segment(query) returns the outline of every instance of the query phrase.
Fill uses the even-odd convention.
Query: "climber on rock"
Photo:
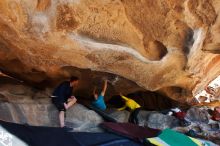
[[[58,87],[56,87],[51,97],[52,97],[52,102],[56,107],[59,111],[59,115],[60,127],[64,127],[65,126],[64,119],[65,115],[65,111],[75,104],[77,100],[74,95],[73,97],[72,95],[73,89],[78,85],[78,81],[79,81],[78,77],[72,76],[69,81],[65,81],[61,83]]]
[[[133,100],[129,98],[124,96],[120,93],[121,98],[125,101],[125,105],[117,110],[119,110],[119,111],[123,110],[127,108],[129,109],[131,113],[129,118],[129,122],[136,124],[138,124],[138,121],[137,116],[140,110],[141,110],[141,106],[136,102]]]
[[[105,105],[104,97],[106,92],[108,80],[104,80],[104,85],[100,94],[97,93],[96,87],[94,88],[93,93],[93,94],[95,101],[92,102],[92,106],[101,110],[106,110],[106,103]]]

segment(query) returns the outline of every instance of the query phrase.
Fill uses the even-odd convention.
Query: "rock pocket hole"
[[[147,51],[146,49],[148,56],[147,54],[148,58],[148,59],[153,60],[155,61],[160,60],[168,53],[167,49],[164,45],[164,44],[159,41],[155,40],[154,41],[150,41],[147,47]]]

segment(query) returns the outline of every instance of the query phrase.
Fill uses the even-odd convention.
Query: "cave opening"
[[[49,78],[40,82],[27,82],[24,80],[23,82],[21,78],[16,78],[16,76],[10,76],[1,72],[0,77],[0,88],[7,84],[11,84],[12,88],[15,86],[20,86],[19,89],[28,90],[26,88],[29,88],[30,92],[34,92],[29,94],[32,98],[37,99],[37,93],[43,93],[46,95],[38,98],[48,98],[56,86],[63,81],[68,79],[69,75],[79,76],[80,80],[79,84],[75,90],[74,88],[74,94],[77,98],[79,104],[87,105],[91,103],[94,99],[92,95],[93,88],[96,86],[99,92],[103,85],[103,79],[107,79],[111,82],[109,82],[105,98],[106,103],[108,107],[113,108],[118,108],[124,105],[124,101],[120,98],[119,93],[121,93],[126,96],[134,100],[139,104],[146,110],[158,110],[169,109],[178,105],[179,103],[164,95],[163,95],[156,91],[154,92],[146,90],[136,84],[136,83],[122,77],[114,74],[96,71],[93,71],[89,69],[80,69],[75,67],[69,66],[64,67],[60,68],[60,73],[59,77],[53,79]],[[65,77],[64,74],[69,74]],[[26,96],[28,95],[23,95]]]

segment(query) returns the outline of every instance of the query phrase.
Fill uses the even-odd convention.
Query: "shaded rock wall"
[[[108,0],[104,1],[94,0],[70,0],[66,1],[62,0],[35,0],[29,1],[1,0],[0,5],[0,67],[1,71],[22,80],[35,84],[46,84],[46,81],[58,80],[72,75],[71,71],[65,71],[65,67],[73,67],[111,73],[133,81],[139,86],[147,90],[153,91],[157,91],[171,98],[181,102],[185,102],[191,99],[193,95],[205,86],[212,79],[220,73],[219,66],[219,46],[218,33],[219,35],[219,7],[220,3],[216,0],[182,0],[178,1],[172,0],[168,1],[164,0],[144,0],[140,1],[136,0]]]

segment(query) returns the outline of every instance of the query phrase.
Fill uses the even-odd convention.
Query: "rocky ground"
[[[189,123],[191,124],[187,125],[183,125],[179,119],[174,116],[166,115],[163,114],[157,111],[140,111],[139,116],[138,114],[139,123],[137,123],[141,126],[147,126],[153,128],[160,129],[162,130],[166,128],[170,128],[183,133],[187,133],[190,134],[189,131],[192,132],[191,136],[205,139],[210,140],[218,144],[220,144],[220,121],[215,121],[211,119],[211,115],[210,115],[207,110],[211,108],[203,107],[192,107],[186,111],[186,113],[185,120]]]

